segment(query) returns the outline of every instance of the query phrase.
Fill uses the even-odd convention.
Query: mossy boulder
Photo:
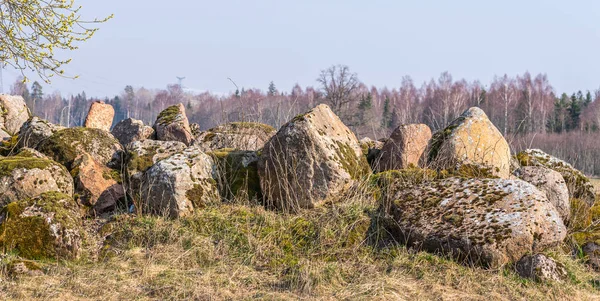
[[[230,148],[230,149],[255,151],[261,149],[264,145],[276,132],[274,128],[268,125],[252,122],[233,122],[210,129],[198,135],[194,144],[205,151]]]
[[[51,191],[58,191],[70,196],[73,195],[73,180],[65,167],[51,160],[33,157],[21,156],[8,157],[0,158],[0,207],[12,202],[28,198],[35,197],[43,193]]]
[[[566,223],[569,221],[571,212],[568,189],[563,177],[560,173],[542,166],[525,166],[516,170],[513,174],[520,179],[525,181],[537,187],[541,192],[545,193],[549,201],[555,206],[564,222]]]
[[[13,96],[5,94],[0,94],[0,129],[6,133],[11,136],[17,135],[22,125],[30,118],[31,114],[22,96]]]
[[[153,128],[156,132],[156,139],[163,141],[178,141],[190,146],[193,141],[192,131],[191,130],[188,119],[185,113],[185,109],[184,105],[180,103],[180,104],[171,106],[162,111],[158,116]]]
[[[408,124],[401,125],[394,130],[391,135],[382,148],[379,154],[378,163],[375,169],[379,171],[402,169],[410,167],[414,167],[423,166],[426,160],[423,155],[432,136],[430,128],[424,124]]]
[[[46,139],[50,137],[56,132],[60,130],[64,129],[64,127],[53,124],[49,122],[38,117],[35,116],[26,121],[22,126],[19,132],[18,139],[18,143],[19,147],[37,148],[40,143]]]
[[[311,208],[322,203],[328,198],[339,193],[351,185],[354,181],[363,179],[371,173],[368,163],[355,136],[330,109],[327,105],[321,104],[304,114],[299,115],[282,127],[265,145],[261,153],[258,168],[261,181],[261,187],[267,202],[285,211],[294,211],[301,208]]]
[[[220,202],[217,185],[213,177],[214,169],[214,163],[211,157],[204,153],[198,147],[189,147],[183,151],[158,162],[145,172],[141,192],[142,211],[175,218],[185,216],[210,204]]]
[[[6,252],[17,252],[19,256],[28,259],[67,259],[79,257],[82,237],[82,224],[77,205],[70,196],[57,192],[46,192],[36,197],[11,203],[5,206],[0,213],[0,247]]]
[[[94,128],[73,127],[75,128],[67,128],[57,131],[49,138],[41,142],[37,149],[51,158],[67,167],[70,171],[73,167],[73,163],[80,154],[86,153],[92,156],[96,162],[114,168],[120,168],[123,159],[124,151],[120,143],[109,132]]]
[[[140,140],[130,143],[127,147],[127,157],[126,180],[127,190],[134,199],[140,199],[140,190],[143,179],[144,172],[161,160],[183,151],[187,147],[184,143],[176,141],[141,140]]]
[[[131,143],[135,141],[139,141],[153,138],[155,133],[153,128],[144,124],[143,121],[131,118],[127,118],[117,123],[113,128],[111,132],[116,139],[124,146],[127,147]]]
[[[388,185],[389,189],[383,191],[382,202],[389,204],[383,208],[391,222],[387,223],[390,231],[396,241],[418,249],[449,255],[467,263],[493,268],[517,261],[527,254],[543,251],[547,248],[558,245],[566,238],[567,230],[556,209],[535,186],[520,180],[447,178],[441,180],[425,181],[410,188],[401,183]]]
[[[49,157],[42,153],[34,149],[26,147],[22,147],[24,148],[20,148],[18,153],[15,155],[18,157],[22,157],[35,158],[51,160]]]
[[[244,151],[228,149],[221,149],[206,153],[213,158],[216,168],[216,179],[219,189],[220,195],[227,201],[247,200],[255,203],[262,201],[262,195],[258,173],[258,156],[256,152],[252,151]]]
[[[580,171],[576,169],[570,164],[562,160],[548,154],[538,149],[527,149],[517,154],[516,158],[519,162],[521,166],[543,166],[558,172],[563,176],[568,188],[570,197],[579,199],[585,201],[591,207],[595,201],[595,190],[588,177],[587,177]]]
[[[474,107],[467,110],[458,118],[452,121],[450,125],[434,134],[428,146],[428,165],[439,170],[454,170],[459,169],[464,165],[474,167],[478,170],[488,170],[478,177],[484,177],[491,176],[506,179],[510,177],[510,149],[508,143],[499,131],[480,108]]]

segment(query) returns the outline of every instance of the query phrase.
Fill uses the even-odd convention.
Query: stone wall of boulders
[[[77,257],[81,244],[82,219],[118,212],[161,215],[177,218],[201,212],[204,207],[225,202],[243,201],[292,214],[320,206],[358,183],[366,183],[379,192],[364,197],[378,197],[381,215],[395,240],[414,248],[442,254],[485,267],[496,267],[519,262],[518,266],[527,271],[537,264],[549,266],[543,273],[531,274],[531,278],[552,279],[551,271],[563,271],[548,258],[534,255],[561,244],[573,242],[590,250],[600,249],[600,231],[596,234],[593,224],[597,218],[594,191],[586,177],[567,163],[537,150],[528,150],[512,158],[508,143],[482,110],[472,107],[441,131],[434,133],[424,124],[402,125],[385,141],[359,140],[328,106],[320,105],[292,119],[278,130],[266,125],[250,122],[234,122],[203,131],[188,122],[183,105],[176,105],[161,111],[153,127],[131,118],[119,122],[109,131],[115,113],[111,106],[97,101],[92,104],[84,127],[64,128],[32,116],[20,97],[0,95],[0,207],[0,247],[4,250],[15,250],[27,258]]]

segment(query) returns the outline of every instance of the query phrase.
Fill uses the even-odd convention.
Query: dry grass
[[[599,300],[600,290],[592,284],[597,277],[578,260],[557,249],[550,255],[567,266],[570,278],[563,283],[535,283],[518,277],[511,266],[494,271],[462,266],[449,259],[428,253],[411,251],[400,245],[390,244],[384,228],[380,225],[374,199],[365,197],[370,192],[359,189],[340,197],[344,202],[334,201],[318,209],[287,215],[250,205],[223,205],[207,207],[196,215],[176,220],[145,216],[117,215],[99,229],[100,236],[89,236],[85,255],[76,262],[42,262],[44,274],[36,276],[10,274],[9,265],[17,258],[11,254],[1,261],[0,299],[83,300],[231,300],[248,299],[287,300],[502,300]],[[104,243],[99,239],[106,235]]]
[[[596,194],[600,194],[600,178],[590,178],[590,181],[594,187],[595,191]]]

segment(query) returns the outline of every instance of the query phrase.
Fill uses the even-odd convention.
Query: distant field
[[[600,193],[600,178],[590,178],[591,182],[593,185],[595,189],[596,194]]]

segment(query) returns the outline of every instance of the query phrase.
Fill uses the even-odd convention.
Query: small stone
[[[539,282],[545,282],[552,281],[561,282],[567,277],[567,272],[563,265],[542,254],[535,254],[537,255],[525,256],[516,263],[516,270],[521,277],[532,279]]]

